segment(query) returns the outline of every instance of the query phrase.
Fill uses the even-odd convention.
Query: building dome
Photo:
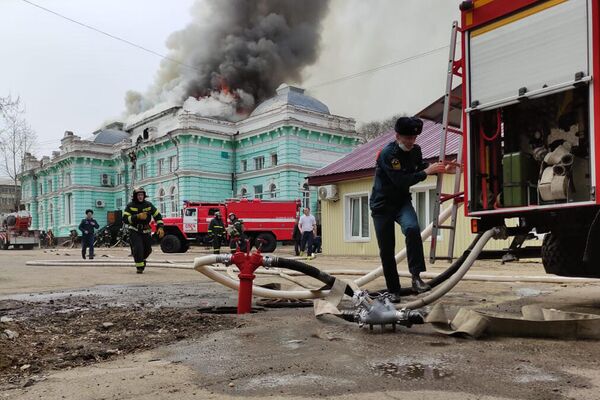
[[[129,135],[125,132],[120,130],[110,129],[104,129],[95,134],[93,141],[95,143],[100,144],[113,145],[125,140],[129,139]]]
[[[285,105],[290,105],[308,110],[326,114],[330,114],[328,107],[323,103],[312,97],[304,94],[304,89],[284,84],[282,84],[276,89],[277,95],[271,98],[266,100],[257,106],[255,110],[251,114],[251,116],[259,115],[278,108]]]

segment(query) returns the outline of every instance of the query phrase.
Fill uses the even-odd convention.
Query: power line
[[[96,32],[118,41],[122,42],[151,54],[172,62],[200,72],[203,72],[195,67],[180,61],[164,55],[155,51],[142,46],[135,43],[99,29],[81,22],[49,9],[44,7],[29,0],[20,0],[23,2],[37,8],[73,23],[81,26],[85,28]]]
[[[313,90],[322,87],[337,83],[343,81],[352,79],[371,73],[381,70],[393,67],[420,58],[427,56],[445,49],[448,49],[448,45],[440,47],[434,49],[392,62],[366,70],[355,73],[331,80],[320,83],[307,88],[309,90]]]

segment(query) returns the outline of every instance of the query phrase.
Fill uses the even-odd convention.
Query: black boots
[[[431,289],[430,285],[426,284],[420,277],[419,275],[413,275],[412,278],[412,289],[418,293],[422,293],[430,290]]]
[[[143,273],[145,268],[143,267],[136,267],[136,272],[137,274],[141,274]]]

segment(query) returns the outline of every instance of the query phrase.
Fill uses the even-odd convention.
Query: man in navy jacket
[[[86,249],[89,248],[89,259],[94,259],[94,243],[95,237],[94,230],[99,228],[97,221],[93,217],[93,211],[90,209],[86,209],[86,218],[82,219],[81,223],[79,225],[79,229],[82,233],[82,258],[86,260]]]

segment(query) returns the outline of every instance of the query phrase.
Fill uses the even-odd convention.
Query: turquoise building
[[[60,150],[39,160],[29,154],[24,161],[24,171],[19,177],[22,187],[22,206],[32,213],[34,228],[53,231],[57,237],[66,237],[71,229],[76,229],[86,209],[91,208],[101,226],[107,223],[107,211],[125,208],[134,186],[143,186],[154,204],[160,209],[163,216],[179,216],[183,200],[216,201],[237,197],[257,197],[265,199],[300,199],[318,213],[317,189],[309,186],[306,178],[313,172],[352,151],[360,142],[353,119],[332,115],[325,104],[305,94],[302,89],[281,84],[276,96],[261,103],[247,118],[236,122],[204,117],[183,106],[175,106],[141,114],[125,123],[113,123],[96,132],[87,141],[67,130],[61,142]]]

